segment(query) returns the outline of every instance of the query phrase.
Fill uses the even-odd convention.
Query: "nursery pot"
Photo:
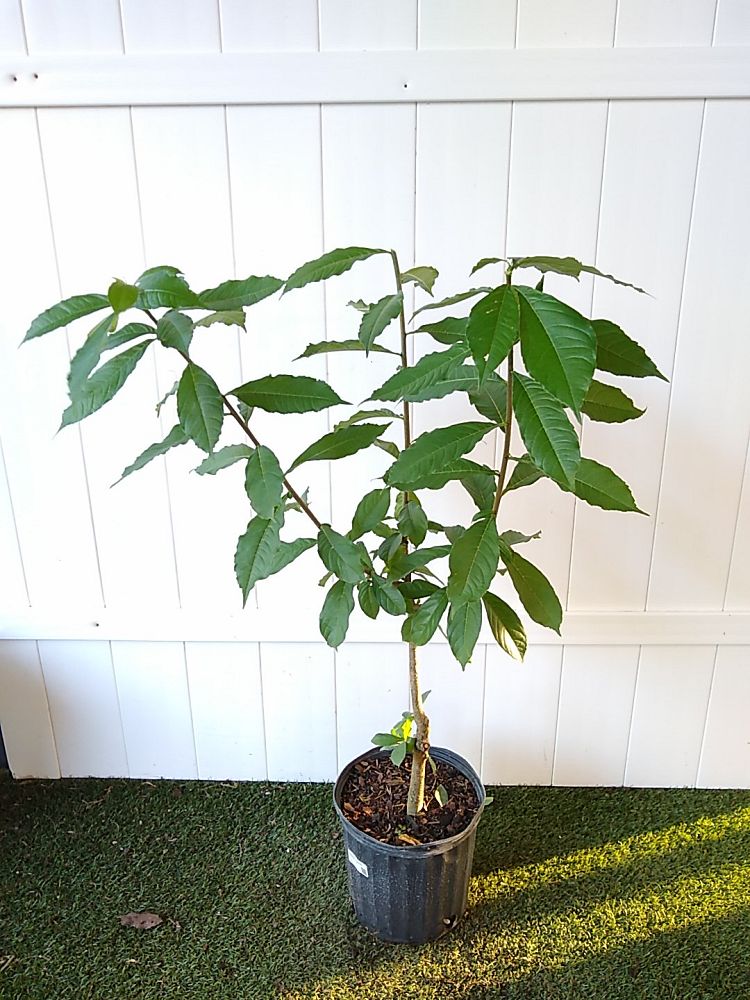
[[[340,774],[334,789],[334,803],[342,828],[350,896],[359,922],[382,940],[399,943],[423,943],[440,937],[456,925],[465,913],[477,826],[484,808],[485,790],[479,777],[469,763],[455,752],[432,746],[430,752],[434,759],[450,763],[470,781],[476,793],[480,807],[464,831],[447,839],[414,846],[398,846],[382,843],[355,827],[342,812],[342,796],[344,785],[353,767],[362,760],[387,756],[387,752],[375,747],[349,763]]]

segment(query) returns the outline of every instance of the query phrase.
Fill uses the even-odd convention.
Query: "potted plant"
[[[460,666],[468,664],[485,619],[494,638],[510,656],[522,661],[528,641],[519,614],[495,589],[510,583],[529,618],[559,632],[563,610],[547,578],[518,550],[532,539],[516,531],[497,527],[503,496],[545,477],[585,502],[610,510],[639,512],[628,486],[611,469],[581,456],[573,418],[617,422],[638,418],[642,412],[620,388],[594,378],[595,371],[633,377],[663,377],[646,353],[613,322],[589,319],[542,289],[548,271],[576,278],[583,272],[618,281],[570,257],[482,258],[471,272],[499,267],[501,279],[421,306],[417,329],[407,330],[405,287],[413,284],[431,296],[437,270],[423,266],[402,270],[395,251],[353,247],[335,250],[301,266],[286,281],[269,276],[227,281],[197,294],[176,267],[147,269],[132,285],[116,279],[105,294],[82,294],[58,303],[33,320],[24,340],[33,340],[85,316],[104,313],[72,358],[68,380],[70,403],[63,414],[62,427],[80,421],[112,399],[152,345],[179,353],[185,370],[160,405],[176,402],[177,422],[164,439],[148,447],[124,470],[122,479],[172,448],[192,442],[206,455],[196,471],[215,473],[237,462],[246,463],[245,487],[253,515],[237,543],[234,566],[244,603],[256,583],[289,566],[306,550],[316,546],[325,571],[320,631],[330,647],[342,644],[356,603],[370,619],[382,614],[402,619],[401,634],[407,649],[411,707],[390,731],[374,736],[374,747],[343,768],[333,796],[343,830],[352,900],[362,923],[386,940],[419,942],[439,937],[464,913],[476,827],[487,799],[474,768],[453,752],[432,746],[416,654],[442,628]],[[358,317],[356,338],[310,344],[302,357],[335,351],[394,354],[394,373],[371,393],[370,402],[303,449],[287,470],[253,428],[253,409],[280,414],[320,411],[345,402],[326,381],[287,373],[261,376],[225,391],[191,357],[192,340],[215,322],[245,327],[245,309],[267,297],[340,275],[377,254],[391,257],[394,285],[375,303],[351,302]],[[362,493],[350,523],[336,528],[317,517],[313,498],[300,488],[298,468],[313,461],[342,459],[374,445],[386,450],[393,459],[379,486]],[[412,430],[412,406],[456,392],[466,393],[477,418],[438,426],[415,437]],[[453,481],[462,484],[477,509],[469,523],[442,525],[425,511],[425,494]],[[499,430],[504,442],[498,470],[467,457],[481,440]],[[281,538],[288,510],[302,511],[314,530],[303,537]],[[436,341],[437,348],[410,363],[408,345],[410,333]],[[244,443],[218,446],[226,423],[240,427]],[[385,349],[380,339],[392,322],[399,326],[399,351]],[[515,280],[532,268],[542,275],[535,288]],[[525,448],[520,455],[510,454],[514,423]],[[402,447],[383,436],[390,426],[402,427]],[[443,310],[437,322],[424,322],[427,310]],[[452,305],[468,315],[444,316]]]

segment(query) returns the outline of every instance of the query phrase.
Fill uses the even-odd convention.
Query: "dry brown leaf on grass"
[[[163,918],[155,913],[146,911],[140,912],[132,912],[120,917],[120,924],[123,926],[132,927],[141,930],[148,930],[156,927],[163,923]]]

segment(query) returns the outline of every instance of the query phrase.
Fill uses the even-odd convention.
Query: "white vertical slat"
[[[739,335],[711,339],[710,331],[733,331],[737,324],[737,291],[750,283],[750,261],[744,248],[750,221],[750,201],[736,196],[746,183],[746,165],[750,158],[750,101],[714,101],[707,104],[671,403],[648,603],[649,609],[697,609],[720,608],[724,600],[750,427],[750,401],[745,374],[750,363],[750,340]],[[712,249],[718,240],[722,249],[719,255]]]
[[[7,299],[0,321],[0,419],[6,470],[14,503],[16,524],[32,603],[53,606],[77,604],[98,607],[101,603],[101,590],[80,441],[76,430],[54,437],[67,401],[65,382],[68,360],[65,330],[52,332],[42,343],[33,343],[17,348],[32,318],[60,297],[53,240],[51,236],[45,180],[42,167],[35,112],[23,110],[7,110],[0,113],[0,148],[13,151],[13,155],[0,157],[0,216],[9,238],[0,242],[0,268],[5,286],[14,292]]]
[[[603,270],[646,287],[652,295],[645,296],[602,280],[596,282],[593,316],[611,318],[643,346],[667,378],[671,377],[702,116],[702,102],[613,102],[610,111],[597,263]],[[605,382],[616,381],[646,413],[641,419],[620,425],[610,425],[586,420],[582,440],[583,454],[615,469],[631,488],[638,505],[652,516],[612,513],[577,501],[569,599],[569,608],[600,609],[642,608],[645,602],[667,419],[669,384],[657,379],[613,379],[605,373],[596,376]],[[657,146],[661,151],[657,159],[652,153]]]
[[[419,49],[451,50],[469,48],[510,48],[514,46],[517,0],[463,0],[460,4],[452,0],[428,0],[421,4],[419,20]]]
[[[191,713],[190,697],[187,680],[184,645],[177,642],[112,642],[112,655],[119,697],[121,717],[130,777],[145,778],[194,778],[198,777]]]
[[[336,651],[336,693],[337,745],[339,768],[371,747],[370,740],[376,732],[387,732],[401,717],[402,712],[409,710],[408,664],[406,647],[402,644],[381,644],[345,643]]]
[[[122,51],[122,33],[118,0],[79,0],[75,3],[60,4],[50,3],[46,0],[22,0],[27,39],[30,53],[69,52],[101,53]]]
[[[479,773],[482,765],[482,720],[485,674],[485,645],[477,645],[473,659],[463,672],[445,643],[435,643],[418,649],[418,658],[422,691],[431,691],[426,706],[431,722],[430,740],[433,744],[456,751],[465,757]]]
[[[4,0],[0,5],[0,52],[6,53],[25,54],[26,50],[26,43],[21,4],[15,0]]]
[[[219,14],[217,0],[161,0],[156,4],[148,0],[121,0],[124,39],[127,52],[168,52],[177,50],[194,52],[219,51],[220,45]]]
[[[697,783],[698,787],[746,788],[750,783],[750,656],[748,647],[723,646],[718,649]]]
[[[625,785],[643,787],[691,786],[695,783],[716,649],[709,646],[655,646],[642,648],[639,665],[625,778]]]
[[[0,644],[0,725],[11,771],[16,778],[36,777],[41,778],[60,778],[60,771],[42,671],[36,642],[24,640],[2,640]]]
[[[336,736],[336,703],[334,653],[322,644],[286,643],[261,644],[260,648],[266,733],[266,746],[269,781],[330,781],[335,778],[337,769]]]
[[[619,0],[615,45],[644,46],[656,45],[671,46],[693,46],[710,45],[717,0]]]
[[[522,665],[514,661],[498,646],[487,647],[487,665],[484,718],[483,780],[487,783],[549,785],[552,780],[561,668],[562,647],[531,646]]]
[[[750,40],[750,7],[745,0],[717,0],[718,5],[717,12],[715,45],[735,45],[748,44]]]
[[[198,777],[204,780],[236,779],[241,780],[263,780],[267,777],[262,692],[258,646],[254,643],[186,643],[185,648],[197,761]]]
[[[104,641],[42,641],[38,645],[60,767],[61,776],[127,777],[129,772],[121,722],[118,697],[109,642]]]
[[[745,468],[732,548],[731,560],[724,604],[726,610],[742,610],[750,607],[750,443],[745,461]]]
[[[553,779],[553,784],[562,786],[621,785],[624,777],[639,647],[568,646],[564,649]]]
[[[29,595],[21,555],[15,517],[1,440],[0,442],[0,565],[3,569],[0,579],[0,605],[7,609],[29,605]]]
[[[417,0],[358,0],[357,4],[344,0],[319,0],[321,50],[375,50],[412,49],[416,47],[417,24]]]
[[[128,605],[178,607],[178,600],[165,469],[160,461],[113,489],[123,470],[145,447],[163,437],[153,409],[158,399],[152,348],[114,401],[80,426],[83,443],[105,602],[110,606]],[[132,282],[144,267],[128,110],[112,109],[40,109],[39,121],[63,296],[94,290],[104,291],[115,276]],[[69,333],[74,350],[104,314],[97,314],[71,326]],[[103,224],[118,234],[103,251],[101,241]],[[142,313],[132,312],[124,321],[145,319]],[[65,437],[79,434],[76,427],[63,431]],[[74,162],[70,156],[71,142],[79,152]],[[60,369],[59,378],[64,384],[65,370]]]
[[[559,47],[570,46],[581,47],[610,45],[612,41],[617,0],[558,0],[553,5],[546,0],[518,0],[518,47]]]
[[[272,4],[248,3],[244,0],[219,0],[221,16],[222,48],[223,52],[248,51],[301,51],[317,49],[318,29],[318,12],[316,0],[277,0]]]

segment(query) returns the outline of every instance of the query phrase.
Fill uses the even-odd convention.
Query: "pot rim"
[[[394,845],[385,843],[358,828],[346,817],[340,804],[344,784],[353,766],[362,760],[370,758],[387,758],[387,751],[381,748],[373,747],[351,760],[340,772],[333,790],[333,804],[340,821],[355,838],[365,844],[372,845],[385,853],[403,856],[409,855],[443,853],[472,834],[480,821],[486,802],[486,793],[483,783],[472,765],[456,752],[446,748],[431,745],[430,753],[438,759],[450,763],[460,771],[472,782],[479,801],[478,809],[465,829],[447,838],[413,845]]]

